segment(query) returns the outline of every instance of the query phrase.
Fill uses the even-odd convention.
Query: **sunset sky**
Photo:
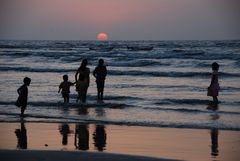
[[[240,39],[240,0],[0,0],[0,39],[20,39],[35,40],[41,39],[45,40],[49,39],[54,40],[97,40],[98,33],[107,33],[109,40],[208,40],[231,39]]]

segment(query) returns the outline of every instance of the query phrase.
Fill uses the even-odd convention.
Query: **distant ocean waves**
[[[111,69],[107,71],[109,75],[113,75],[117,76],[117,75],[136,76],[142,76],[169,77],[201,77],[205,78],[208,77],[208,79],[211,75],[211,73],[207,72],[177,72],[171,71],[173,72],[152,71],[146,71],[128,70],[129,71],[111,70]],[[0,66],[0,72],[8,71],[19,72],[30,72],[49,73],[61,73],[72,72],[72,73],[76,72],[76,69],[58,69],[40,68],[22,67],[8,67]],[[232,78],[236,77],[240,77],[240,73],[230,73],[220,72],[218,73],[222,76],[220,77],[228,77]]]
[[[15,50],[11,49],[7,50],[0,48],[0,53],[6,54],[6,56],[10,56],[13,58],[19,58],[29,56],[43,57],[48,58],[54,60],[60,60],[67,63],[68,62],[80,61],[81,57],[89,59],[90,61],[99,56],[104,57],[112,57],[115,61],[117,63],[122,60],[127,61],[132,59],[134,61],[135,58],[142,59],[150,59],[155,58],[156,60],[175,59],[187,59],[191,60],[193,58],[197,60],[220,60],[224,59],[229,60],[240,60],[239,49],[230,50],[225,53],[219,51],[208,51],[208,53],[204,53],[207,51],[194,51],[196,50],[188,51],[175,52],[174,50],[180,50],[178,49],[170,50],[162,49],[158,49],[151,51],[127,51],[123,50],[123,51],[118,50],[109,52],[104,52],[84,50],[78,50],[74,49],[65,51],[64,50],[56,51],[46,50],[34,51],[28,51],[33,49]],[[149,65],[153,65],[159,62],[154,62],[154,60],[150,60],[153,62],[144,61],[143,64]],[[139,65],[142,65],[140,61]],[[205,48],[201,50],[206,50]],[[214,53],[218,52],[220,53]]]

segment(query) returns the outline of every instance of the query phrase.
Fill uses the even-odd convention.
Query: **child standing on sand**
[[[98,101],[102,101],[103,99],[103,94],[104,90],[105,80],[107,73],[107,69],[105,65],[104,66],[104,61],[103,59],[99,59],[99,61],[98,65],[93,72],[93,74],[96,79],[97,89]]]
[[[62,96],[64,99],[64,103],[69,103],[69,96],[70,90],[70,86],[72,86],[75,84],[69,81],[68,80],[68,75],[63,75],[63,80],[65,81],[61,82],[60,86],[59,84],[59,89],[58,93],[60,93],[61,90]]]
[[[208,87],[208,91],[207,96],[212,96],[213,98],[213,102],[214,104],[218,104],[219,102],[218,103],[218,98],[217,98],[220,88],[218,80],[218,74],[219,64],[215,62],[213,63],[212,64],[212,74],[210,86]]]
[[[19,96],[15,104],[17,107],[21,107],[21,115],[19,116],[23,117],[24,116],[24,112],[27,106],[28,92],[28,87],[26,86],[29,86],[31,82],[31,79],[27,77],[26,76],[23,80],[24,84],[19,88],[18,87],[17,92]]]

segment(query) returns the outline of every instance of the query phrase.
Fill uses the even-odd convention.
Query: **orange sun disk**
[[[107,40],[108,39],[108,35],[105,33],[99,33],[97,37],[98,40]]]

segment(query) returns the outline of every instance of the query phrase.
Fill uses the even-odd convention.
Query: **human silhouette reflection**
[[[211,155],[214,156],[218,156],[218,151],[219,153],[218,148],[218,129],[214,128],[212,129],[211,130]]]
[[[23,121],[21,121],[21,127],[20,129],[16,129],[15,132],[15,133],[17,137],[17,148],[20,149],[27,149],[27,131],[25,127],[25,125]]]
[[[71,131],[69,125],[65,123],[61,124],[59,127],[59,131],[62,136],[62,145],[67,145],[68,143],[68,135],[73,132]]]
[[[208,110],[217,111],[218,109],[218,104],[215,104],[209,103],[207,107]]]
[[[74,144],[76,148],[76,149],[83,150],[88,150],[89,148],[89,134],[88,125],[84,124],[77,124],[75,129],[75,133]]]
[[[219,153],[218,148],[218,129],[216,128],[212,128],[210,133],[211,135],[211,155],[215,157],[218,156]],[[215,121],[219,119],[220,117],[216,111],[217,111],[219,107],[218,108],[218,104],[209,104],[207,107],[208,111],[209,110],[215,111],[214,114],[211,114],[211,120]]]
[[[93,134],[93,138],[95,147],[98,151],[102,151],[105,150],[106,145],[106,141],[107,135],[105,130],[105,126],[103,125],[96,125],[96,128],[94,133]]]
[[[88,108],[84,106],[80,108],[78,108],[78,114],[81,115],[87,115],[88,113]]]
[[[105,116],[105,109],[100,107],[101,108],[95,108],[95,112],[97,117],[101,117]]]

